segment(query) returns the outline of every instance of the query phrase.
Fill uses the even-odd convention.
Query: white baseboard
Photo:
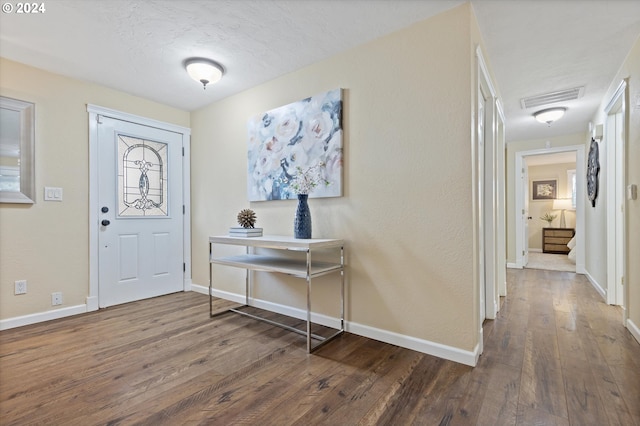
[[[438,357],[470,366],[475,366],[477,362],[479,354],[479,345],[472,351],[467,351],[457,348],[421,339],[371,327],[353,322],[347,322],[347,331],[354,334],[413,350]]]
[[[534,248],[528,248],[528,252],[542,253],[542,249]]]
[[[512,269],[523,269],[523,267],[518,265],[517,263],[508,263],[506,264],[507,268]]]
[[[88,312],[87,304],[79,305],[32,314],[0,320],[0,330],[4,330],[33,324],[80,314]]]
[[[603,288],[588,272],[589,271],[585,271],[584,274],[597,292],[599,293],[606,303],[606,292]]]
[[[476,345],[473,351],[468,351],[442,344],[352,322],[345,321],[345,331],[358,335],[420,352],[456,362],[475,367],[480,353],[480,346]],[[0,320],[0,330],[4,330],[90,312],[97,309],[97,298],[88,297],[87,304],[73,306],[44,312]],[[306,311],[304,310],[256,299],[251,299],[253,306],[299,319],[306,320]],[[311,320],[315,323],[334,328],[340,328],[340,319],[316,313],[311,313]],[[214,289],[211,295],[239,303],[245,303],[244,295],[220,291]],[[208,295],[208,287],[191,284],[190,290],[196,292]],[[639,332],[636,336],[640,336]]]
[[[627,319],[626,324],[627,328],[636,340],[640,343],[640,329],[631,319]]]
[[[209,290],[208,287],[195,284],[192,284],[191,287],[191,291],[207,295]],[[229,293],[230,295],[233,293]],[[241,303],[243,302],[238,302]]]
[[[456,362],[475,367],[479,356],[479,345],[472,351],[467,351],[454,347],[445,345],[368,326],[353,322],[345,321],[345,328],[347,332],[420,352]],[[252,306],[300,319],[306,320],[306,310],[294,308],[257,299],[251,299]],[[312,322],[339,329],[339,318],[334,318],[319,314],[311,313]],[[245,303],[244,295],[212,289],[212,296],[239,303]],[[208,295],[208,287],[192,284],[192,291]]]
[[[0,330],[4,330],[42,322],[90,312],[99,310],[98,296],[88,296],[86,299],[86,304],[73,306],[22,316],[0,320]],[[191,291],[191,279],[185,281],[185,291]]]

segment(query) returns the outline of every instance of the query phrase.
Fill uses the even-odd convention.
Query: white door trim
[[[484,180],[483,185],[484,201],[485,275],[485,318],[490,319],[495,319],[499,310],[498,281],[499,275],[498,271],[505,262],[499,258],[497,248],[499,244],[498,233],[498,190],[499,180],[497,174],[497,159],[499,146],[497,134],[497,100],[497,95],[480,48],[478,46],[477,51],[480,75],[479,83],[480,95],[484,94],[485,99],[484,148]]]
[[[471,137],[472,147],[473,214],[474,218],[474,280],[478,310],[478,355],[483,352],[483,322],[485,318],[495,318],[498,308],[498,286],[496,282],[496,272],[500,265],[505,266],[505,259],[499,259],[497,248],[499,229],[496,210],[500,208],[497,191],[499,182],[496,176],[498,140],[496,132],[496,124],[498,112],[497,97],[481,48],[476,46],[476,73],[475,77],[476,95]]]
[[[525,218],[525,213],[529,214],[525,208],[528,191],[528,183],[526,163],[524,155],[520,155],[516,152],[514,164],[514,172],[513,183],[515,190],[515,204],[514,208],[515,214],[515,244],[516,256],[514,268],[522,269],[527,262],[528,244],[526,240],[525,234],[528,236],[528,231],[525,233],[526,229],[525,225],[529,226]]]
[[[505,157],[505,117],[501,102],[497,98],[496,103],[497,116],[496,114],[496,134],[497,138],[496,143],[496,162],[497,210],[496,257],[496,263],[497,269],[496,274],[496,278],[498,289],[498,297],[507,295],[506,261],[507,257],[506,248],[507,241],[506,228],[506,179],[505,170],[506,166]],[[497,310],[499,310],[499,300]]]
[[[625,160],[625,147],[627,135],[626,118],[626,103],[627,83],[626,79],[621,82],[604,110],[606,117],[604,134],[606,147],[606,177],[607,257],[607,304],[623,306],[623,320],[625,324],[628,318],[628,312],[626,308],[628,295],[625,286],[622,286],[621,281],[626,274],[625,265],[626,257],[625,226],[626,204],[625,189],[626,185]],[[622,122],[619,129],[617,124],[611,125],[611,120],[615,120],[616,114],[620,114]],[[612,133],[619,130],[618,135]]]
[[[98,124],[97,120],[99,115],[182,134],[184,151],[183,162],[183,200],[184,208],[183,229],[184,241],[183,246],[185,269],[183,277],[183,289],[188,292],[191,288],[191,254],[190,199],[190,129],[180,126],[94,105],[88,104],[87,109],[89,116],[89,260],[89,295],[87,299],[87,311],[94,311],[99,309],[98,241],[99,225],[98,172]]]
[[[523,240],[521,232],[524,226],[523,219],[521,212],[524,207],[524,196],[525,190],[522,185],[529,185],[520,179],[521,170],[524,164],[524,157],[532,155],[548,154],[572,151],[576,151],[576,176],[580,177],[585,176],[585,145],[572,145],[566,146],[523,151],[519,151],[515,153],[515,168],[513,177],[513,181],[515,185],[515,216],[516,242],[515,246],[516,252],[516,267],[520,268],[524,267],[520,253],[524,250],[524,245],[528,243]],[[576,178],[576,272],[582,274],[586,274],[585,263],[585,248],[584,244],[585,238],[585,198],[584,179]]]

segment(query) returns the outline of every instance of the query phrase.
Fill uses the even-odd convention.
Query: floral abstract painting
[[[335,89],[266,112],[255,116],[248,121],[248,197],[250,201],[292,199],[297,197],[292,185],[299,171],[318,170],[321,179],[325,184],[316,187],[310,197],[336,197],[342,195],[342,165],[343,157],[342,134],[342,89]]]

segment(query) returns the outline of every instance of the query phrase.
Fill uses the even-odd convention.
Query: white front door
[[[183,211],[182,134],[107,117],[101,115],[98,120],[98,183],[99,221],[98,242],[99,306],[104,307],[162,295],[183,290]]]

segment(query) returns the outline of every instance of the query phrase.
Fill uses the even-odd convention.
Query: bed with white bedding
[[[568,252],[568,257],[571,262],[575,264],[576,262],[575,244],[576,246],[575,238],[576,238],[574,234],[574,236],[567,244],[567,246],[570,250],[569,254]]]

